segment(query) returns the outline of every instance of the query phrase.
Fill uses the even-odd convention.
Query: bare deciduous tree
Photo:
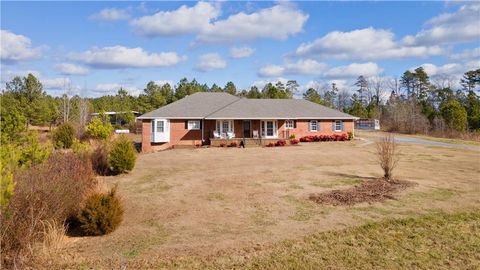
[[[399,160],[399,153],[395,139],[394,135],[390,133],[384,136],[380,141],[376,143],[376,147],[378,160],[379,164],[384,172],[384,177],[385,181],[394,182],[392,174],[393,170],[396,166]]]

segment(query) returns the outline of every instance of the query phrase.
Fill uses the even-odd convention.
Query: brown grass
[[[479,152],[430,146],[399,144],[401,159],[395,171],[395,176],[418,184],[396,194],[397,200],[341,206],[321,205],[308,200],[310,194],[348,188],[362,181],[369,181],[382,177],[383,173],[377,162],[375,144],[366,145],[363,141],[356,140],[351,142],[313,143],[296,147],[272,148],[182,149],[139,155],[135,169],[126,175],[102,177],[109,187],[117,184],[126,208],[123,222],[117,230],[106,236],[81,238],[69,238],[70,249],[64,252],[71,258],[64,268],[119,268],[125,265],[133,269],[155,268],[161,262],[167,260],[198,258],[202,260],[224,256],[241,260],[259,252],[268,251],[272,245],[284,240],[299,239],[312,233],[343,229],[391,218],[407,217],[441,210],[447,213],[478,206],[480,202],[480,186],[476,184],[480,170],[478,163]],[[193,263],[167,268],[201,268],[196,259]]]

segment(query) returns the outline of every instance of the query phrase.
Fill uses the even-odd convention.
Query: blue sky
[[[437,83],[451,82],[455,84],[465,71],[480,67],[480,4],[471,2],[165,2],[7,2],[1,1],[1,77],[2,85],[14,76],[32,72],[40,77],[48,94],[58,95],[66,91],[91,96],[115,93],[121,85],[134,95],[140,93],[148,81],[175,82],[184,77],[195,78],[202,83],[223,85],[232,80],[240,90],[255,85],[261,86],[270,81],[294,79],[298,81],[302,92],[309,87],[321,88],[335,81],[341,89],[350,90],[359,75],[387,81],[402,74],[407,69],[423,66]]]

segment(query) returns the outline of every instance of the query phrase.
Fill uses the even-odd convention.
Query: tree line
[[[476,90],[480,84],[480,69],[467,71],[461,80],[459,89],[453,89],[454,81],[449,77],[438,77],[432,80],[423,68],[419,67],[413,71],[407,70],[399,79],[371,78],[359,76],[354,85],[356,89],[353,93],[345,89],[341,89],[334,83],[330,85],[325,84],[306,90],[303,94],[304,99],[348,113],[361,118],[374,118],[382,120],[382,125],[393,131],[413,133],[420,132],[454,130],[458,132],[480,130],[480,100]],[[85,126],[92,112],[110,111],[121,112],[137,111],[143,113],[156,109],[197,92],[222,92],[253,99],[265,98],[278,99],[289,99],[299,94],[299,85],[294,79],[286,82],[268,83],[260,89],[256,86],[240,90],[231,81],[224,86],[201,84],[195,79],[182,78],[174,87],[168,83],[160,85],[152,81],[148,82],[142,93],[137,96],[130,95],[123,87],[114,95],[107,95],[95,98],[83,98],[77,95],[73,96],[63,95],[59,97],[52,97],[45,92],[39,79],[30,73],[26,77],[15,77],[5,85],[1,95],[1,109],[2,133],[8,136],[26,129],[28,125],[57,125],[63,122],[73,122]],[[134,117],[125,112],[126,123],[134,121]]]

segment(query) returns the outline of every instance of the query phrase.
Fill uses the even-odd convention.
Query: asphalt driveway
[[[474,151],[480,151],[480,146],[464,144],[441,142],[425,139],[404,135],[399,134],[395,134],[395,142],[403,144],[414,144],[435,146],[451,148],[458,149],[462,149]],[[363,145],[367,145],[379,140],[384,133],[380,132],[375,132],[361,131],[356,134],[358,138],[366,141]]]

